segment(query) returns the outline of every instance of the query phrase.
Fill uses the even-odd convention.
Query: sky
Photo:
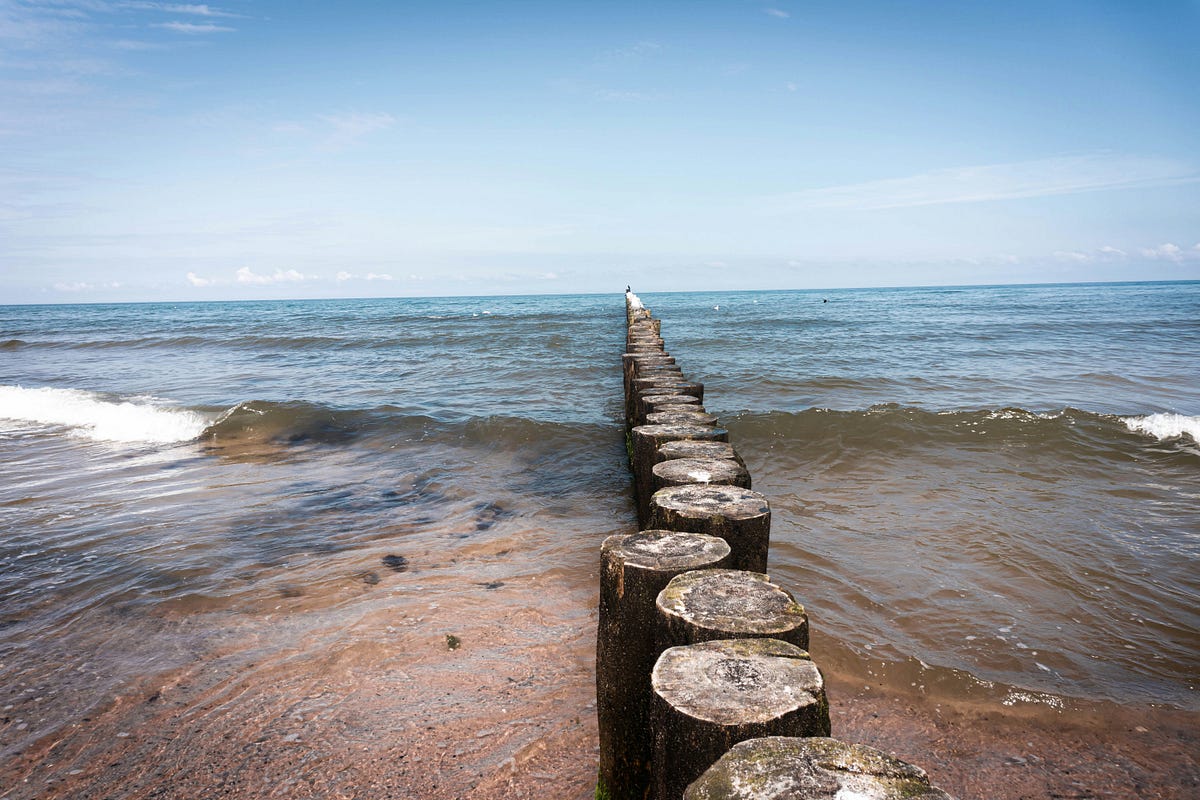
[[[204,4],[111,0],[0,0],[0,303],[22,303],[507,294],[700,290],[1200,279],[1200,1],[1018,0],[579,2],[266,2],[227,0]]]

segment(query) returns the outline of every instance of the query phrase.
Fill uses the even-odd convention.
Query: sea
[[[0,771],[69,734],[86,744],[88,725],[146,687],[151,704],[171,686],[182,714],[235,713],[236,698],[303,688],[320,671],[407,670],[415,688],[463,668],[431,658],[427,673],[404,666],[406,653],[489,653],[470,679],[511,666],[516,687],[537,661],[548,666],[542,721],[593,711],[563,709],[562,685],[591,679],[600,544],[606,536],[636,530],[622,421],[623,294],[0,307]],[[705,384],[705,408],[719,417],[773,511],[770,572],[811,614],[814,658],[828,671],[953,702],[1058,713],[1088,702],[1200,712],[1200,282],[640,294],[686,375]]]

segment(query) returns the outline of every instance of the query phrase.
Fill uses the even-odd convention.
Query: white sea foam
[[[1195,442],[1200,442],[1200,417],[1183,415],[1171,413],[1157,413],[1142,417],[1132,417],[1124,418],[1123,422],[1130,430],[1152,436],[1161,440],[1180,437],[1185,435],[1191,437]]]
[[[19,386],[0,386],[0,420],[67,427],[73,434],[100,441],[160,443],[182,442],[196,439],[210,422],[205,416],[194,411],[160,405],[141,397],[136,402],[108,400],[96,393],[74,389],[44,388],[27,388]]]

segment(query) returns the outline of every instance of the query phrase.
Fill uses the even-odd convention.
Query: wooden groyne
[[[626,293],[626,351],[622,357],[628,449],[640,533],[608,537],[602,546],[599,626],[597,641],[597,707],[601,745],[597,800],[831,800],[843,798],[950,800],[947,794],[930,785],[924,771],[870,748],[833,739],[823,676],[808,651],[808,613],[793,595],[767,577],[771,514],[768,499],[751,488],[751,476],[716,417],[704,410],[704,385],[689,379],[666,349],[660,324],[633,293]]]

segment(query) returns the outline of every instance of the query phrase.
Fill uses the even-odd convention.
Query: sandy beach
[[[206,653],[196,663],[124,687],[107,702],[8,757],[0,766],[6,798],[356,798],[590,798],[594,787],[597,748],[594,700],[594,604],[586,569],[536,584],[467,591],[458,604],[445,600],[417,617],[380,609],[346,616],[335,629],[313,632],[272,652],[260,648],[272,622],[246,626],[237,647]],[[1197,714],[1110,707],[1071,711],[956,707],[866,684],[862,675],[826,670],[835,736],[879,747],[924,767],[938,785],[962,800],[1031,800],[1045,798],[1194,798],[1200,786]],[[0,737],[55,703],[54,697],[31,697],[7,686]],[[537,606],[520,607],[517,598],[537,594]],[[455,650],[448,644],[447,631],[459,639]]]

